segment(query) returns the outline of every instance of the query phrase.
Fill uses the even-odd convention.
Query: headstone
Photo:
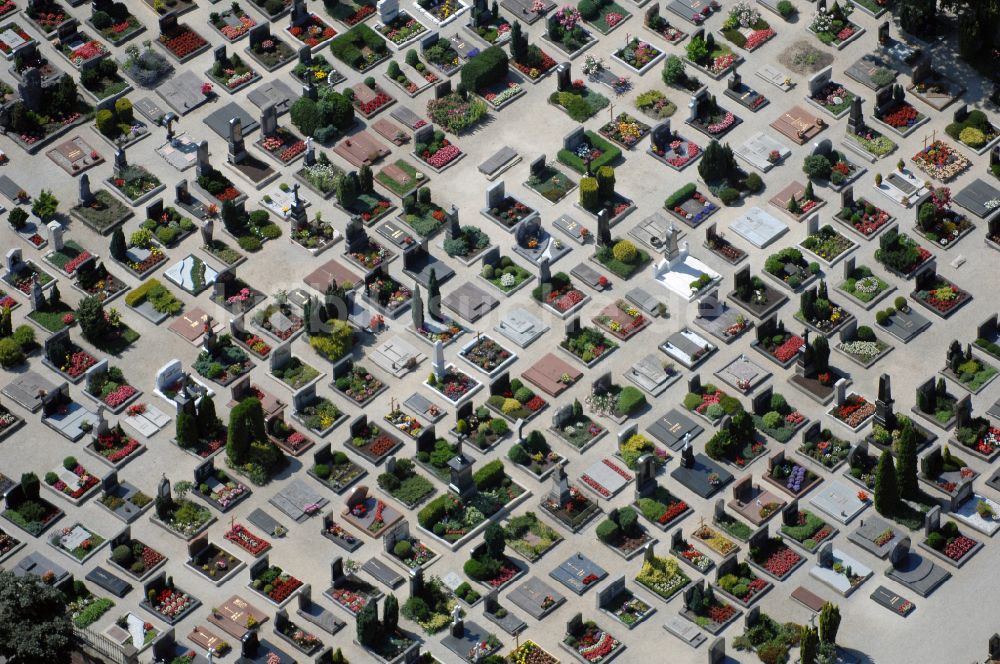
[[[200,229],[202,241],[204,246],[210,246],[213,244],[214,222],[210,216],[201,226]]]
[[[797,499],[792,499],[782,510],[782,524],[788,526],[796,526],[798,523],[798,517],[799,507]]]
[[[283,343],[274,347],[270,356],[269,365],[272,373],[285,367],[292,359],[292,351],[289,343]]]
[[[553,483],[549,493],[549,499],[559,505],[564,505],[570,501],[571,496],[569,483],[564,468],[560,465],[553,475]]]
[[[167,500],[171,499],[171,485],[169,480],[163,474],[157,488],[157,498]]]
[[[684,436],[681,452],[680,466],[686,468],[693,468],[695,464],[695,459],[693,449],[691,442],[691,436],[690,432],[686,432]]]
[[[412,323],[415,331],[423,328],[424,324],[424,307],[419,286],[420,285],[415,285],[413,290],[411,304]]]
[[[121,177],[128,165],[125,151],[122,147],[115,150],[114,169],[114,173],[116,177]]]
[[[38,112],[42,110],[43,96],[43,91],[41,77],[41,72],[38,68],[27,69],[22,78],[22,82],[18,86],[18,93],[27,109],[33,111]]]
[[[413,140],[415,144],[424,143],[429,143],[433,141],[434,133],[434,125],[430,124],[426,124],[413,131]]]
[[[309,14],[307,9],[305,0],[293,0],[293,2],[290,19],[292,25],[299,25],[307,19]]]
[[[833,547],[832,543],[828,542],[822,545],[818,553],[818,563],[820,567],[829,568],[833,566]]]
[[[312,137],[306,137],[305,141],[306,145],[306,151],[304,159],[305,166],[311,166],[316,164],[315,150]]]
[[[446,370],[446,365],[444,357],[443,346],[441,340],[435,341],[433,349],[432,364],[434,375],[439,379],[444,377]]]
[[[196,172],[199,176],[206,175],[211,172],[211,166],[209,162],[209,146],[207,140],[203,140],[198,144]]]
[[[808,89],[810,96],[816,95],[818,93],[832,81],[832,65],[823,68],[810,77],[807,81]]]
[[[435,91],[435,99],[441,99],[448,96],[452,93],[452,85],[450,80],[445,80],[435,85],[434,89]]]
[[[586,129],[582,126],[580,126],[564,136],[563,141],[563,145],[564,149],[574,152],[586,139]]]
[[[539,264],[539,284],[547,284],[551,282],[550,260],[547,256],[542,258],[541,262]]]
[[[179,203],[188,203],[191,197],[188,188],[188,183],[186,179],[181,179],[175,186],[175,201]]]
[[[242,121],[237,116],[229,120],[228,149],[227,159],[231,164],[240,164],[247,159],[247,155],[242,128]]]
[[[600,246],[610,246],[612,242],[610,223],[611,212],[606,208],[602,208],[598,213],[597,217],[598,225],[598,231],[597,244]]]
[[[956,420],[955,424],[956,430],[961,429],[970,425],[972,421],[972,406],[971,395],[966,395],[955,404],[955,416]]]
[[[29,297],[32,311],[36,311],[43,310],[46,306],[46,302],[43,290],[39,281],[37,274],[32,273],[30,283],[30,290]]]
[[[445,230],[447,239],[452,239],[461,237],[462,233],[460,224],[459,223],[459,210],[453,203],[446,213],[446,226]]]
[[[655,457],[649,454],[643,454],[637,461],[635,490],[637,499],[646,495],[655,485],[656,466]]]
[[[848,119],[848,131],[852,132],[856,134],[861,133],[866,127],[863,115],[863,110],[862,106],[863,100],[860,96],[855,96],[852,101],[850,113]]]
[[[262,136],[267,137],[272,136],[277,132],[278,126],[278,117],[276,105],[272,102],[262,109],[261,126]]]
[[[80,204],[85,206],[90,204],[93,201],[94,197],[90,187],[90,183],[89,174],[85,173],[81,175],[79,182],[79,198]]]
[[[532,176],[540,176],[546,166],[546,154],[542,154],[529,163],[529,171]]]
[[[557,84],[557,91],[561,92],[570,90],[572,86],[571,75],[571,62],[563,62],[556,66]]]
[[[317,102],[318,98],[318,91],[311,79],[307,83],[303,84],[302,89],[303,90],[302,95],[307,98]]]
[[[490,210],[501,207],[506,198],[505,189],[505,185],[503,180],[500,180],[487,187],[486,194],[486,209]]]
[[[878,45],[888,45],[890,38],[890,21],[886,21],[879,25],[877,33]]]
[[[729,90],[735,92],[740,92],[742,85],[741,76],[737,71],[733,71],[729,78],[727,82],[727,86]]]
[[[6,270],[10,273],[16,273],[20,271],[22,266],[22,250],[16,247],[8,250],[5,255]]]
[[[561,429],[573,420],[573,408],[572,404],[566,404],[555,409],[552,415],[552,428],[557,429]]]
[[[899,568],[907,563],[908,559],[911,542],[909,537],[901,537],[896,543],[889,552],[889,558],[890,562],[894,568]]]
[[[876,402],[876,410],[874,418],[875,423],[880,425],[891,431],[895,428],[896,421],[893,410],[894,401],[891,394],[891,379],[888,373],[884,373],[879,376],[878,395]]]
[[[924,528],[925,532],[925,536],[930,536],[930,534],[939,530],[941,526],[940,520],[941,516],[941,506],[935,505],[925,513]]]
[[[711,643],[707,652],[708,660],[708,664],[725,664],[726,660],[725,637],[718,637]]]
[[[399,14],[399,0],[378,0],[377,7],[379,14],[379,20],[383,25],[387,25],[396,19]]]
[[[57,251],[61,251],[64,247],[64,241],[63,237],[65,229],[62,224],[57,221],[52,221],[47,224],[47,234],[52,250]]]

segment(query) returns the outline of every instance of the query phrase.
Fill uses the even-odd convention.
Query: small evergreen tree
[[[126,258],[127,247],[124,232],[120,226],[113,232],[110,244],[110,253],[112,257],[119,261],[124,261]]]
[[[809,627],[803,629],[800,641],[800,660],[801,664],[816,664],[819,645],[819,641],[817,632],[815,628]]]
[[[876,470],[874,493],[874,505],[879,514],[886,516],[892,516],[897,509],[899,498],[895,466],[892,454],[887,450],[882,452]]]
[[[48,302],[50,307],[53,308],[57,306],[61,303],[61,293],[58,288],[58,283],[53,283],[52,289],[51,289]]]
[[[96,296],[88,296],[81,300],[77,310],[77,317],[84,337],[93,343],[103,340],[108,330],[108,324],[103,307],[103,301]]]
[[[197,445],[199,438],[199,431],[197,422],[194,416],[183,410],[177,414],[175,425],[175,437],[178,445],[183,448],[188,449]]]
[[[213,397],[206,395],[200,400],[197,410],[197,424],[199,432],[208,435],[218,427],[218,420]]]
[[[917,453],[917,434],[910,419],[900,417],[902,421],[898,437],[895,443],[898,462],[896,466],[896,479],[900,498],[907,499],[916,499],[919,495],[919,491],[917,475],[918,464]]]
[[[394,594],[390,594],[385,600],[383,611],[382,631],[386,635],[390,635],[394,633],[398,627],[399,609],[398,601]]]
[[[838,606],[827,601],[821,609],[819,619],[819,640],[824,643],[835,644],[838,630],[840,625],[841,618]]]
[[[373,173],[371,168],[366,164],[361,166],[358,173],[359,175],[360,187],[361,193],[371,193],[373,190]]]
[[[427,310],[429,315],[435,320],[441,320],[441,299],[440,288],[435,270],[432,268],[430,272],[428,284],[428,297]]]
[[[484,541],[487,555],[492,559],[498,561],[503,559],[506,542],[503,528],[494,522],[491,522],[484,531]]]
[[[377,615],[376,602],[370,601],[358,612],[356,620],[356,632],[357,640],[362,646],[369,647],[375,643],[379,636],[380,628]]]
[[[0,338],[5,338],[9,337],[13,334],[10,306],[4,306],[0,315]]]

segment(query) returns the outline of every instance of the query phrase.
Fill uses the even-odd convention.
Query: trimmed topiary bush
[[[620,240],[613,246],[612,253],[615,259],[623,263],[630,263],[634,262],[637,256],[637,251],[635,246],[630,240]]]

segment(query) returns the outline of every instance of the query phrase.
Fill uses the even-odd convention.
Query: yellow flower
[[[323,80],[327,76],[326,72],[320,70],[315,72],[315,79],[318,80]]]

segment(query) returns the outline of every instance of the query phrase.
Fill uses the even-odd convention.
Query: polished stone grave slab
[[[390,567],[377,557],[373,557],[364,563],[360,568],[368,573],[381,583],[391,589],[394,589],[403,584],[404,578],[394,569]]]
[[[550,577],[556,580],[578,595],[582,595],[609,575],[607,571],[581,553],[576,553],[570,557],[549,573]],[[587,583],[584,579],[590,579]]]
[[[534,577],[530,577],[515,588],[512,592],[507,595],[511,602],[528,613],[533,619],[540,620],[566,602],[566,598],[541,579]],[[544,606],[547,602],[549,606]]]
[[[549,328],[541,319],[523,308],[514,308],[505,313],[498,324],[494,329],[522,348],[526,347],[546,332]]]
[[[977,178],[957,192],[952,199],[955,203],[964,208],[974,215],[982,219],[992,216],[1000,206],[988,208],[985,203],[994,200],[1000,200],[1000,189],[985,181]]]
[[[729,226],[732,231],[758,248],[766,247],[788,231],[788,226],[759,207],[753,207]]]
[[[273,103],[279,116],[288,111],[292,103],[299,98],[299,93],[295,92],[285,83],[278,78],[261,84],[247,94],[247,99],[258,108],[262,110]]]
[[[685,436],[689,433],[692,440],[703,432],[704,428],[686,415],[675,409],[672,409],[646,427],[648,433],[673,451],[679,451],[683,447]]]
[[[223,139],[228,140],[230,119],[239,118],[242,124],[242,129],[244,136],[248,136],[260,126],[258,120],[235,102],[230,102],[211,113],[204,119],[204,123]]]
[[[499,304],[499,300],[476,286],[469,283],[464,283],[442,299],[442,304],[468,322],[474,323],[492,310]]]
[[[862,501],[857,498],[857,490],[853,487],[836,480],[832,480],[824,483],[816,489],[809,502],[813,506],[842,524],[848,524],[869,506],[867,502]]]
[[[300,479],[295,479],[289,483],[268,501],[291,518],[297,522],[302,522],[313,513],[319,512],[329,501]]]

